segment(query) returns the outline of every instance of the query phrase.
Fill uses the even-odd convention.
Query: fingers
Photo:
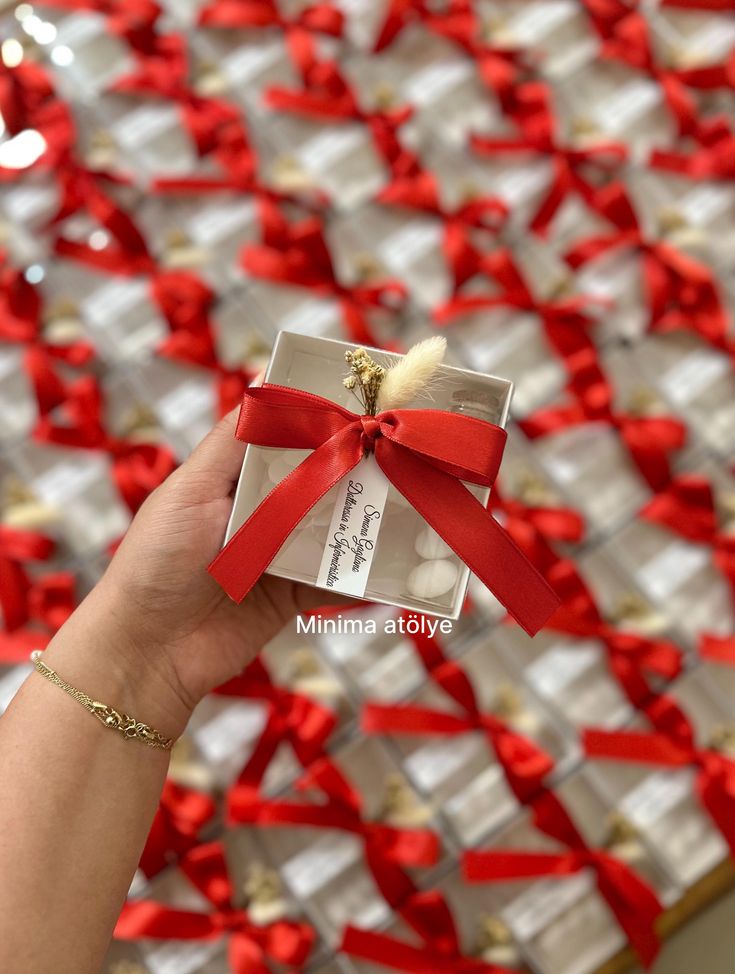
[[[199,478],[204,475],[211,480],[215,496],[227,496],[239,475],[247,444],[235,438],[238,411],[237,407],[222,418],[199,444],[178,470],[179,480],[190,477]]]
[[[178,475],[181,480],[190,477],[199,478],[205,475],[210,482],[214,497],[228,496],[239,476],[246,448],[246,444],[239,440],[235,436],[239,406],[222,418],[196,448],[179,469]],[[261,385],[264,379],[261,372],[250,385]]]

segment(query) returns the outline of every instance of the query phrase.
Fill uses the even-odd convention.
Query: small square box
[[[393,486],[389,484],[364,591],[349,590],[356,597],[453,619],[459,618],[467,588],[470,571]],[[342,384],[346,371],[344,352],[355,347],[347,343],[282,332],[277,339],[265,378],[268,383],[301,389],[329,399],[350,410],[360,411],[359,402]],[[430,399],[415,400],[410,406],[469,414],[504,428],[508,415],[513,384],[507,380],[443,365]],[[324,553],[330,542],[330,524],[340,490],[339,483],[321,499],[290,535],[269,566],[268,573],[321,587],[329,587],[318,581]],[[307,451],[267,449],[248,445],[225,540],[229,540],[271,490],[309,455]],[[399,357],[394,353],[372,350],[376,360],[385,365]],[[470,485],[471,492],[485,505],[489,496],[489,489]],[[381,470],[365,471],[362,480],[384,478]]]

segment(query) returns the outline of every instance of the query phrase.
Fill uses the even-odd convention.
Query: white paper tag
[[[368,455],[337,484],[337,496],[328,533],[328,542],[323,554],[316,585],[346,594],[361,597],[365,591],[386,501],[389,483],[372,455]]]

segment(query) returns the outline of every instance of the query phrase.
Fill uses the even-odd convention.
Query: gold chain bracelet
[[[62,680],[54,670],[41,660],[41,650],[36,650],[30,655],[37,671],[45,678],[63,690],[76,700],[105,726],[121,733],[125,739],[138,740],[150,747],[165,750],[171,750],[175,740],[166,737],[149,726],[124,713],[119,712],[105,704],[93,699],[83,691]]]

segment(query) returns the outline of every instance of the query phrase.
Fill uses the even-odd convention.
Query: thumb
[[[247,444],[235,437],[239,407],[236,407],[222,418],[198,445],[177,472],[179,481],[191,478],[198,480],[205,476],[213,492],[212,498],[228,496],[239,476]],[[263,372],[252,381],[251,386],[261,386],[263,381]]]

